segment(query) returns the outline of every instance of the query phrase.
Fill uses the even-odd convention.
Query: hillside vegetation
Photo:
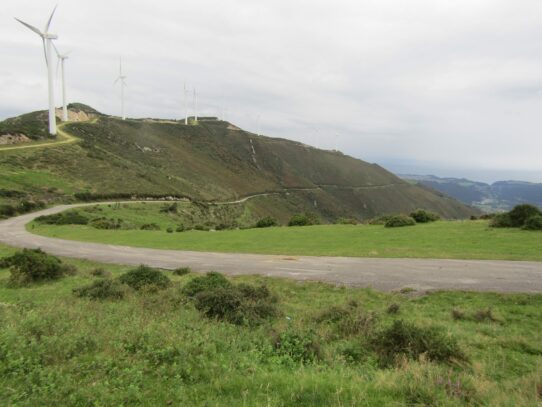
[[[181,122],[145,119],[123,121],[96,113],[93,109],[77,103],[71,110],[86,111],[94,116],[92,121],[67,123],[62,130],[80,139],[80,143],[30,150],[0,151],[0,168],[4,176],[0,181],[0,191],[15,191],[26,195],[28,199],[56,202],[77,199],[96,199],[138,196],[181,196],[200,201],[220,201],[233,200],[255,194],[270,193],[276,198],[270,205],[264,200],[260,201],[262,210],[276,212],[272,215],[285,221],[292,213],[310,209],[328,221],[344,215],[365,220],[381,213],[409,212],[417,208],[429,209],[447,218],[463,218],[475,213],[473,209],[433,191],[409,184],[380,167],[336,152],[321,150],[294,141],[258,136],[235,128],[222,121],[203,121],[196,125],[186,126]],[[25,122],[22,115],[17,121]]]
[[[0,264],[0,378],[0,404],[24,406],[138,405],[241,406],[372,406],[415,405],[434,406],[537,406],[542,398],[542,376],[540,332],[542,328],[542,296],[451,292],[421,293],[379,293],[371,290],[257,277],[228,279],[216,274],[202,278],[190,273],[179,276],[144,267],[134,268],[55,258],[49,260],[72,271],[62,277],[31,283],[23,287],[10,285],[10,271]],[[0,259],[15,251],[0,245]],[[16,268],[15,257],[4,261]]]

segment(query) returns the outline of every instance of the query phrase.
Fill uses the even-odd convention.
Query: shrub
[[[526,204],[521,204],[523,205],[518,205],[513,208],[508,214],[510,220],[513,227],[522,227],[529,218],[537,215],[542,217],[542,212],[536,207],[532,205]]]
[[[367,313],[353,307],[348,308],[337,306],[331,306],[331,307],[323,311],[316,317],[316,321],[322,323],[322,322],[334,324],[338,334],[342,336],[349,336],[359,334],[367,334],[372,331],[376,320],[375,315],[371,313]]]
[[[190,297],[194,297],[200,292],[209,290],[217,288],[226,288],[232,285],[222,274],[215,272],[209,272],[204,276],[196,277],[186,284],[183,290],[184,294]]]
[[[4,204],[0,205],[0,216],[7,217],[15,216],[17,213],[17,211],[15,207],[11,205],[7,204]]]
[[[120,229],[122,225],[123,221],[122,219],[111,219],[103,217],[93,219],[89,222],[90,226],[91,226],[97,229],[111,230]]]
[[[542,230],[542,216],[540,215],[535,215],[528,218],[523,226],[523,229],[528,230]]]
[[[418,209],[410,214],[410,217],[414,219],[417,223],[426,223],[436,221],[440,219],[440,217],[436,214],[432,212],[421,209]]]
[[[390,219],[396,215],[383,215],[370,219],[368,222],[369,224],[374,225],[383,225]]]
[[[199,224],[194,226],[194,230],[201,231],[208,231],[211,229],[207,226],[205,226],[203,225]]]
[[[85,225],[89,223],[89,219],[75,211],[69,211],[56,214],[40,216],[36,218],[36,222],[44,224],[57,225],[71,225],[69,224],[78,225]]]
[[[120,282],[127,285],[136,290],[140,290],[147,286],[152,286],[152,288],[161,289],[167,288],[171,283],[169,278],[160,271],[156,269],[144,265],[140,265],[139,267],[124,274],[119,277]]]
[[[467,317],[465,317],[465,312],[464,312],[461,310],[457,309],[453,309],[451,312],[452,318],[457,321],[459,320],[463,320]]]
[[[178,203],[175,202],[175,203],[165,205],[160,208],[160,212],[165,213],[178,213]]]
[[[168,227],[166,230],[167,233],[173,233],[173,231],[174,231],[172,227]]]
[[[24,285],[34,282],[53,280],[58,279],[71,272],[72,268],[67,265],[63,264],[61,260],[54,256],[48,254],[39,249],[23,249],[12,256],[2,259],[0,267],[4,268],[9,267],[11,272],[10,283],[15,286]]]
[[[185,226],[181,224],[182,225],[177,226],[176,230],[174,231],[179,232],[184,232],[185,230]]]
[[[394,227],[415,226],[416,222],[413,218],[405,215],[395,215],[391,217],[384,223],[384,226],[389,228]]]
[[[96,277],[108,278],[111,277],[111,272],[104,270],[106,269],[100,268],[96,268],[92,270],[91,270],[89,274]]]
[[[173,274],[178,276],[182,276],[191,273],[191,271],[190,267],[181,267],[174,270],[173,269]]]
[[[30,212],[36,209],[40,209],[45,207],[45,203],[42,201],[36,201],[38,202],[26,200],[22,200],[19,204],[17,211],[21,213],[25,213]]]
[[[378,356],[381,365],[386,366],[392,365],[397,361],[398,357],[406,357],[410,359],[418,359],[422,354],[431,361],[450,363],[456,360],[461,361],[466,359],[466,357],[453,337],[449,337],[444,334],[442,330],[436,327],[420,327],[408,322],[397,320],[391,326],[382,330],[374,335],[370,340],[370,344]]]
[[[388,314],[398,314],[400,310],[400,305],[396,303],[393,303],[388,306],[387,311]]]
[[[143,230],[156,231],[161,229],[159,225],[155,223],[149,223],[147,224],[143,224],[140,228],[140,230]]]
[[[505,227],[503,228],[513,227],[512,221],[508,213],[503,213],[499,214],[496,214],[490,221],[490,226],[493,227],[498,227],[496,228]]]
[[[310,363],[317,359],[321,358],[321,347],[313,331],[311,331],[304,333],[297,332],[291,329],[289,329],[272,338],[274,350],[277,355],[288,358],[297,363]]]
[[[278,226],[278,221],[274,218],[270,216],[267,216],[258,220],[255,226],[258,228],[261,228]]]
[[[474,321],[479,322],[492,322],[496,321],[496,318],[494,317],[491,309],[487,309],[485,310],[479,310],[475,311],[472,317]]]
[[[320,221],[318,217],[315,213],[307,212],[299,214],[296,214],[291,217],[289,221],[288,226],[305,226],[316,225],[320,224]]]
[[[88,285],[79,288],[73,289],[73,294],[78,297],[85,297],[94,300],[112,299],[116,300],[124,298],[126,291],[126,286],[118,281],[106,279],[94,281],[94,282]]]

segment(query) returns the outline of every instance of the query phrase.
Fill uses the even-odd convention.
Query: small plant
[[[54,256],[48,254],[39,249],[24,249],[11,256],[3,259],[0,263],[0,268],[5,268],[9,267],[11,273],[10,280],[10,284],[14,286],[20,286],[29,284],[35,282],[54,280],[58,279],[68,274],[74,274],[74,267],[64,264],[61,260]]]
[[[94,300],[100,300],[109,299],[118,300],[124,298],[126,291],[126,286],[119,282],[119,281],[107,279],[103,279],[101,280],[95,281],[89,285],[74,289],[73,294],[78,297],[85,297]]]
[[[310,363],[321,357],[321,348],[315,334],[311,331],[303,333],[294,331],[293,329],[289,329],[273,337],[272,341],[275,353],[280,356],[289,358],[296,363]]]
[[[389,305],[386,311],[389,314],[398,314],[400,310],[400,305],[396,303],[393,303]]]
[[[522,228],[525,230],[542,230],[542,216],[540,215],[536,215],[529,217],[525,222],[525,223]]]
[[[140,265],[139,267],[124,274],[119,277],[120,282],[129,286],[135,290],[140,290],[147,286],[151,286],[157,289],[165,289],[171,284],[170,279],[160,271],[156,269],[144,265]]]
[[[174,231],[172,227],[168,227],[166,230],[167,233],[173,233],[173,231]]]
[[[157,231],[161,229],[159,225],[155,223],[149,223],[147,224],[143,224],[140,228],[140,230],[155,231]]]
[[[177,276],[183,276],[187,274],[191,273],[191,271],[190,267],[181,267],[179,268],[175,268],[177,269],[173,270],[173,274]]]
[[[417,223],[424,223],[433,222],[439,220],[440,218],[438,215],[432,212],[421,209],[419,209],[409,214],[411,215],[409,216],[414,219]]]
[[[463,361],[467,358],[460,348],[456,340],[452,337],[447,336],[442,330],[436,327],[420,327],[411,323],[400,320],[396,320],[391,326],[376,333],[370,340],[370,344],[379,357],[381,365],[386,366],[392,365],[401,357],[417,360],[422,354],[430,361],[449,363],[456,361]]]
[[[416,222],[412,217],[404,215],[395,215],[391,217],[384,223],[384,226],[388,228],[397,227],[412,226],[416,225]]]
[[[292,216],[289,221],[288,226],[305,226],[316,225],[320,224],[320,220],[316,214],[311,212],[304,212],[306,213],[297,214]]]
[[[180,226],[179,224],[175,230],[177,232],[184,232],[186,230],[184,225],[181,224]]]
[[[375,217],[369,220],[368,223],[372,225],[383,225],[391,218],[396,215],[380,215],[382,216]]]
[[[122,227],[123,221],[122,219],[117,219],[102,217],[93,219],[89,222],[90,226],[91,226],[97,229],[112,230],[120,229]]]
[[[464,311],[457,309],[452,309],[451,314],[452,318],[456,321],[463,320],[467,319]]]
[[[209,290],[217,288],[226,288],[232,285],[222,274],[215,272],[209,272],[204,276],[196,277],[186,284],[186,285],[183,289],[184,294],[190,297],[194,297],[200,292]]]
[[[491,309],[487,309],[485,310],[479,310],[475,311],[472,317],[474,321],[479,322],[494,322],[498,320],[494,317],[494,316]]]
[[[110,278],[112,273],[102,268],[95,268],[89,272],[89,274],[95,277],[106,278]]]
[[[353,218],[341,217],[337,219],[336,224],[351,225],[356,225],[359,223],[357,219]]]
[[[274,218],[270,216],[267,216],[258,220],[255,226],[258,228],[262,228],[278,226],[278,221]]]

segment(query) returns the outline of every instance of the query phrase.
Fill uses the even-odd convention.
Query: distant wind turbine
[[[184,101],[185,119],[185,125],[188,125],[188,114],[189,116],[188,110],[187,97],[187,93],[186,82],[184,82]]]
[[[56,9],[56,6],[55,6],[42,32],[35,27],[16,18],[16,20],[40,36],[42,39],[46,64],[47,65],[48,83],[49,118],[49,133],[52,135],[56,135],[56,122],[54,98],[54,84],[52,60],[52,54],[51,45],[53,40],[58,38],[58,36],[49,32],[50,24]]]
[[[63,115],[62,119],[65,123],[68,121],[67,102],[66,94],[65,75],[65,67],[64,63],[66,59],[68,59],[69,52],[62,54],[58,51],[57,47],[56,47],[53,42],[53,46],[58,58],[57,67],[57,73],[58,71],[58,63],[60,64],[61,74],[62,95],[63,107]]]
[[[197,104],[197,95],[196,90],[194,87],[193,94],[193,101],[194,117],[196,123],[198,121]]]
[[[122,74],[122,60],[120,57],[119,62],[119,75],[115,81],[115,84],[120,81],[121,91],[121,116],[122,120],[126,119],[125,115],[124,102],[124,87],[127,86],[126,83],[125,79],[128,77]]]

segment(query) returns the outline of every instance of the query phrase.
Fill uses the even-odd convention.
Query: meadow
[[[62,259],[77,268],[77,274],[54,281],[38,283],[19,288],[9,288],[9,270],[0,270],[0,404],[27,406],[137,405],[260,406],[381,406],[424,405],[537,406],[542,398],[542,350],[540,338],[542,327],[542,295],[441,292],[425,293],[409,292],[385,293],[364,289],[250,276],[231,279],[234,283],[263,284],[278,298],[279,315],[257,326],[237,325],[204,316],[181,291],[196,276],[193,272],[179,277],[166,272],[172,281],[171,286],[159,292],[148,290],[130,293],[121,300],[92,300],[74,297],[71,290],[104,278],[103,274],[115,278],[131,268],[70,259]],[[400,358],[384,367],[377,356],[365,343],[370,332],[389,328],[398,319],[423,328],[436,327],[442,331],[445,345],[455,340],[465,356],[461,361],[431,361],[423,354],[416,358]],[[0,245],[0,258],[12,254],[14,250]],[[277,337],[282,338],[282,347],[277,347]],[[99,278],[96,268],[104,270]],[[343,318],[350,318],[345,326]]]
[[[123,220],[126,227],[114,230],[98,229],[89,225],[50,225],[33,222],[27,226],[33,233],[66,239],[141,247],[184,250],[294,255],[337,256],[398,258],[498,259],[542,261],[542,232],[508,228],[490,228],[487,221],[443,221],[400,228],[385,228],[381,225],[322,225],[302,227],[277,227],[208,231],[192,230],[176,232],[180,224],[185,228],[234,223],[247,225],[255,219],[246,206],[218,206],[203,210],[188,203],[179,203],[175,213],[163,209],[171,204],[157,203],[138,204],[115,204],[95,206],[77,212],[86,216],[102,217]],[[161,230],[140,230],[141,225],[156,224]],[[205,225],[205,219],[211,222]],[[172,233],[167,232],[168,227]]]

